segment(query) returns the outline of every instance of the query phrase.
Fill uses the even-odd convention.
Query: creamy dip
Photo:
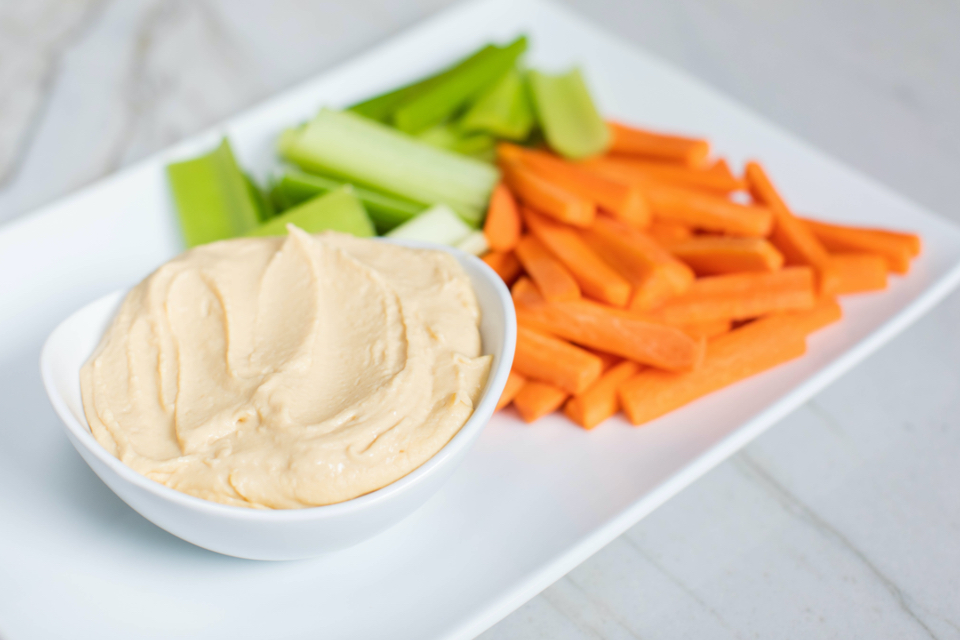
[[[331,232],[312,236],[292,226],[287,237],[235,239],[198,247],[171,260],[131,290],[95,352],[80,371],[84,411],[97,441],[131,468],[174,489],[211,501],[248,507],[295,508],[337,503],[376,490],[410,473],[438,452],[463,426],[478,401],[492,358],[481,355],[478,305],[470,281],[453,257],[441,251],[418,250]]]

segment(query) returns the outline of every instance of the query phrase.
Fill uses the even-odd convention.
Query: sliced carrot
[[[749,190],[756,201],[770,208],[776,218],[771,241],[783,255],[787,265],[810,265],[817,271],[819,290],[826,292],[835,289],[838,276],[835,268],[831,263],[826,249],[804,222],[794,216],[772,184],[762,166],[755,162],[748,162],[745,171]]]
[[[638,371],[639,365],[630,361],[623,361],[605,372],[596,382],[583,392],[574,396],[567,401],[564,407],[564,412],[570,419],[584,428],[590,430],[615,414],[619,409],[618,387]]]
[[[615,365],[620,363],[623,359],[619,356],[595,349],[590,349],[591,353],[592,353],[601,359],[603,371],[606,371]]]
[[[568,396],[567,392],[553,385],[536,381],[527,381],[514,398],[513,403],[521,417],[526,423],[531,423],[561,407]]]
[[[490,252],[483,256],[482,260],[495,271],[508,286],[512,284],[520,274],[522,269],[519,261],[513,251],[504,253],[500,252]]]
[[[598,378],[602,371],[602,362],[598,357],[587,351],[555,337],[536,331],[526,326],[519,326],[517,333],[517,340],[513,366],[521,374],[532,379],[552,384],[570,393],[578,393],[584,390]]]
[[[662,220],[654,220],[645,231],[654,240],[665,247],[687,240],[693,236],[693,230],[688,226],[678,222]]]
[[[519,373],[515,370],[511,368],[507,381],[496,406],[496,410],[501,410],[512,402],[517,394],[527,381],[526,377]]]
[[[677,222],[699,229],[739,236],[764,237],[770,234],[774,221],[772,212],[766,207],[738,204],[717,195],[674,187],[656,186],[648,189],[646,194],[652,208],[655,219]]]
[[[836,295],[883,290],[887,287],[888,262],[884,256],[870,253],[840,253],[831,255],[831,260],[837,268],[839,274],[837,287],[830,293]]]
[[[649,207],[640,188],[628,182],[597,175],[586,170],[578,164],[569,162],[546,152],[518,147],[507,143],[501,143],[498,147],[499,152],[527,167],[545,179],[550,181],[559,187],[591,202],[631,226],[642,228],[648,225],[651,217]]]
[[[511,289],[511,295],[515,305],[520,304],[538,304],[544,302],[544,299],[536,286],[528,276],[521,276],[513,285]]]
[[[692,284],[688,292],[705,295],[712,294],[742,294],[761,289],[780,289],[793,288],[806,289],[812,287],[814,280],[814,272],[812,268],[803,266],[794,266],[785,268],[772,273],[744,273],[698,278]]]
[[[576,226],[585,227],[593,223],[596,212],[594,203],[567,190],[544,178],[516,160],[501,160],[500,165],[503,172],[505,181],[515,195],[526,204],[555,219]]]
[[[580,299],[580,289],[576,281],[564,265],[551,254],[535,236],[527,235],[520,242],[516,249],[516,253],[523,267],[537,285],[544,298],[550,301]]]
[[[512,250],[519,241],[521,232],[521,222],[517,205],[512,195],[505,185],[498,183],[492,192],[483,229],[488,244],[493,251],[504,252]]]
[[[655,308],[668,299],[685,291],[693,281],[694,275],[691,269],[670,254],[643,232],[630,228],[606,216],[600,215],[593,226],[582,233],[583,238],[589,246],[634,287],[630,308],[634,310],[645,310]]]
[[[885,230],[832,224],[810,219],[801,219],[829,252],[862,252],[882,255],[887,261],[890,271],[901,274],[908,273],[911,258],[919,255],[921,248],[921,240],[918,235]]]
[[[800,335],[805,337],[821,329],[842,319],[842,309],[835,299],[831,297],[823,297],[811,308],[807,310],[770,315],[762,320],[769,326],[771,331],[780,331],[786,336],[793,336]]]
[[[573,229],[559,224],[528,208],[524,210],[524,218],[533,235],[537,237],[569,270],[579,285],[583,293],[602,302],[621,307],[627,304],[631,291],[631,284],[603,261],[584,241],[579,233]]]
[[[732,320],[726,319],[719,319],[710,321],[680,325],[677,326],[696,339],[711,339],[728,332],[732,329]]]
[[[696,236],[685,241],[669,245],[669,249],[672,254],[692,268],[699,275],[711,275],[737,272],[766,271],[776,271],[782,267],[784,260],[782,255],[766,240],[758,238],[741,238],[718,236]]]
[[[703,396],[804,354],[806,347],[802,332],[783,331],[782,321],[778,318],[758,320],[714,339],[709,342],[704,363],[699,369],[686,373],[672,373],[650,369],[643,370],[622,384],[619,393],[622,405],[630,421],[635,425],[646,423]]]
[[[531,283],[521,288],[515,287],[514,296],[517,318],[520,325],[558,336],[584,346],[615,354],[636,362],[672,371],[690,370],[698,366],[705,345],[679,329],[639,318],[635,314],[586,300],[562,302],[545,302]]]
[[[743,180],[734,176],[725,161],[721,159],[708,168],[699,167],[695,168],[682,165],[660,162],[645,161],[620,157],[603,156],[580,162],[582,167],[593,174],[644,188],[657,184],[669,185],[691,189],[700,189],[717,194],[727,194],[744,188],[745,184]]]
[[[612,135],[609,153],[644,157],[680,163],[690,166],[697,166],[704,163],[710,151],[709,144],[706,140],[651,132],[615,122],[607,122]]]

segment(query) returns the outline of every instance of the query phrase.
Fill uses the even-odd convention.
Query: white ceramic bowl
[[[493,355],[492,370],[474,414],[448,444],[418,469],[384,488],[338,504],[310,508],[283,510],[260,510],[219,504],[178,492],[137,473],[108,452],[93,438],[83,411],[78,372],[100,340],[126,292],[115,292],[91,303],[64,320],[48,338],[41,353],[41,374],[51,402],[64,424],[68,438],[89,466],[123,501],[153,523],[184,540],[213,551],[247,559],[282,560],[312,557],[355,544],[384,530],[411,514],[440,488],[456,468],[491,417],[512,365],[516,335],[515,311],[508,291],[498,276],[483,261],[459,251],[424,243],[403,241],[404,246],[445,249],[455,256],[470,277],[482,312],[480,327],[484,353]]]

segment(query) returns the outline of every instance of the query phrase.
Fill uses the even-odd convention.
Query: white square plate
[[[416,639],[473,637],[526,601],[862,359],[940,300],[960,279],[960,230],[816,151],[711,90],[552,5],[534,1],[489,0],[457,7],[351,62],[230,121],[0,230],[0,535],[0,635],[9,640],[58,637],[135,638],[368,638]],[[527,428],[509,413],[495,417],[448,486],[412,517],[377,538],[323,559],[286,563],[260,563],[219,556],[187,544],[148,523],[117,499],[89,470],[66,440],[41,386],[36,360],[43,337],[67,314],[100,295],[135,282],[181,249],[163,169],[168,161],[205,150],[226,132],[244,164],[262,175],[273,163],[273,142],[280,129],[308,117],[321,105],[343,105],[423,75],[492,39],[506,39],[521,32],[531,35],[530,62],[546,69],[581,64],[604,113],[654,127],[706,135],[733,162],[760,157],[795,209],[832,219],[908,229],[922,233],[926,249],[907,278],[895,278],[888,292],[844,300],[846,320],[815,335],[806,357],[714,395],[638,430],[617,419],[590,433],[554,417]]]

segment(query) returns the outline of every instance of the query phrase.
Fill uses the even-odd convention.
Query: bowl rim
[[[449,246],[414,240],[383,238],[372,239],[419,249],[441,250],[453,256],[462,265],[467,262],[494,287],[499,309],[481,309],[481,313],[499,312],[503,319],[503,342],[498,349],[484,349],[487,355],[499,356],[497,366],[488,377],[486,387],[472,414],[455,435],[437,452],[413,471],[383,487],[357,497],[333,504],[287,509],[253,508],[219,503],[187,494],[166,486],[139,473],[106,450],[93,435],[86,420],[79,421],[67,405],[56,384],[52,371],[53,337],[79,313],[111,297],[124,295],[128,289],[114,291],[87,303],[62,320],[48,336],[41,350],[40,361],[41,376],[49,399],[69,434],[81,445],[122,479],[158,497],[190,510],[204,512],[208,515],[261,523],[297,522],[338,517],[368,509],[385,502],[417,485],[461,449],[469,446],[490,419],[481,416],[493,413],[510,372],[515,348],[517,328],[515,310],[510,292],[498,274],[487,264],[475,256]]]

